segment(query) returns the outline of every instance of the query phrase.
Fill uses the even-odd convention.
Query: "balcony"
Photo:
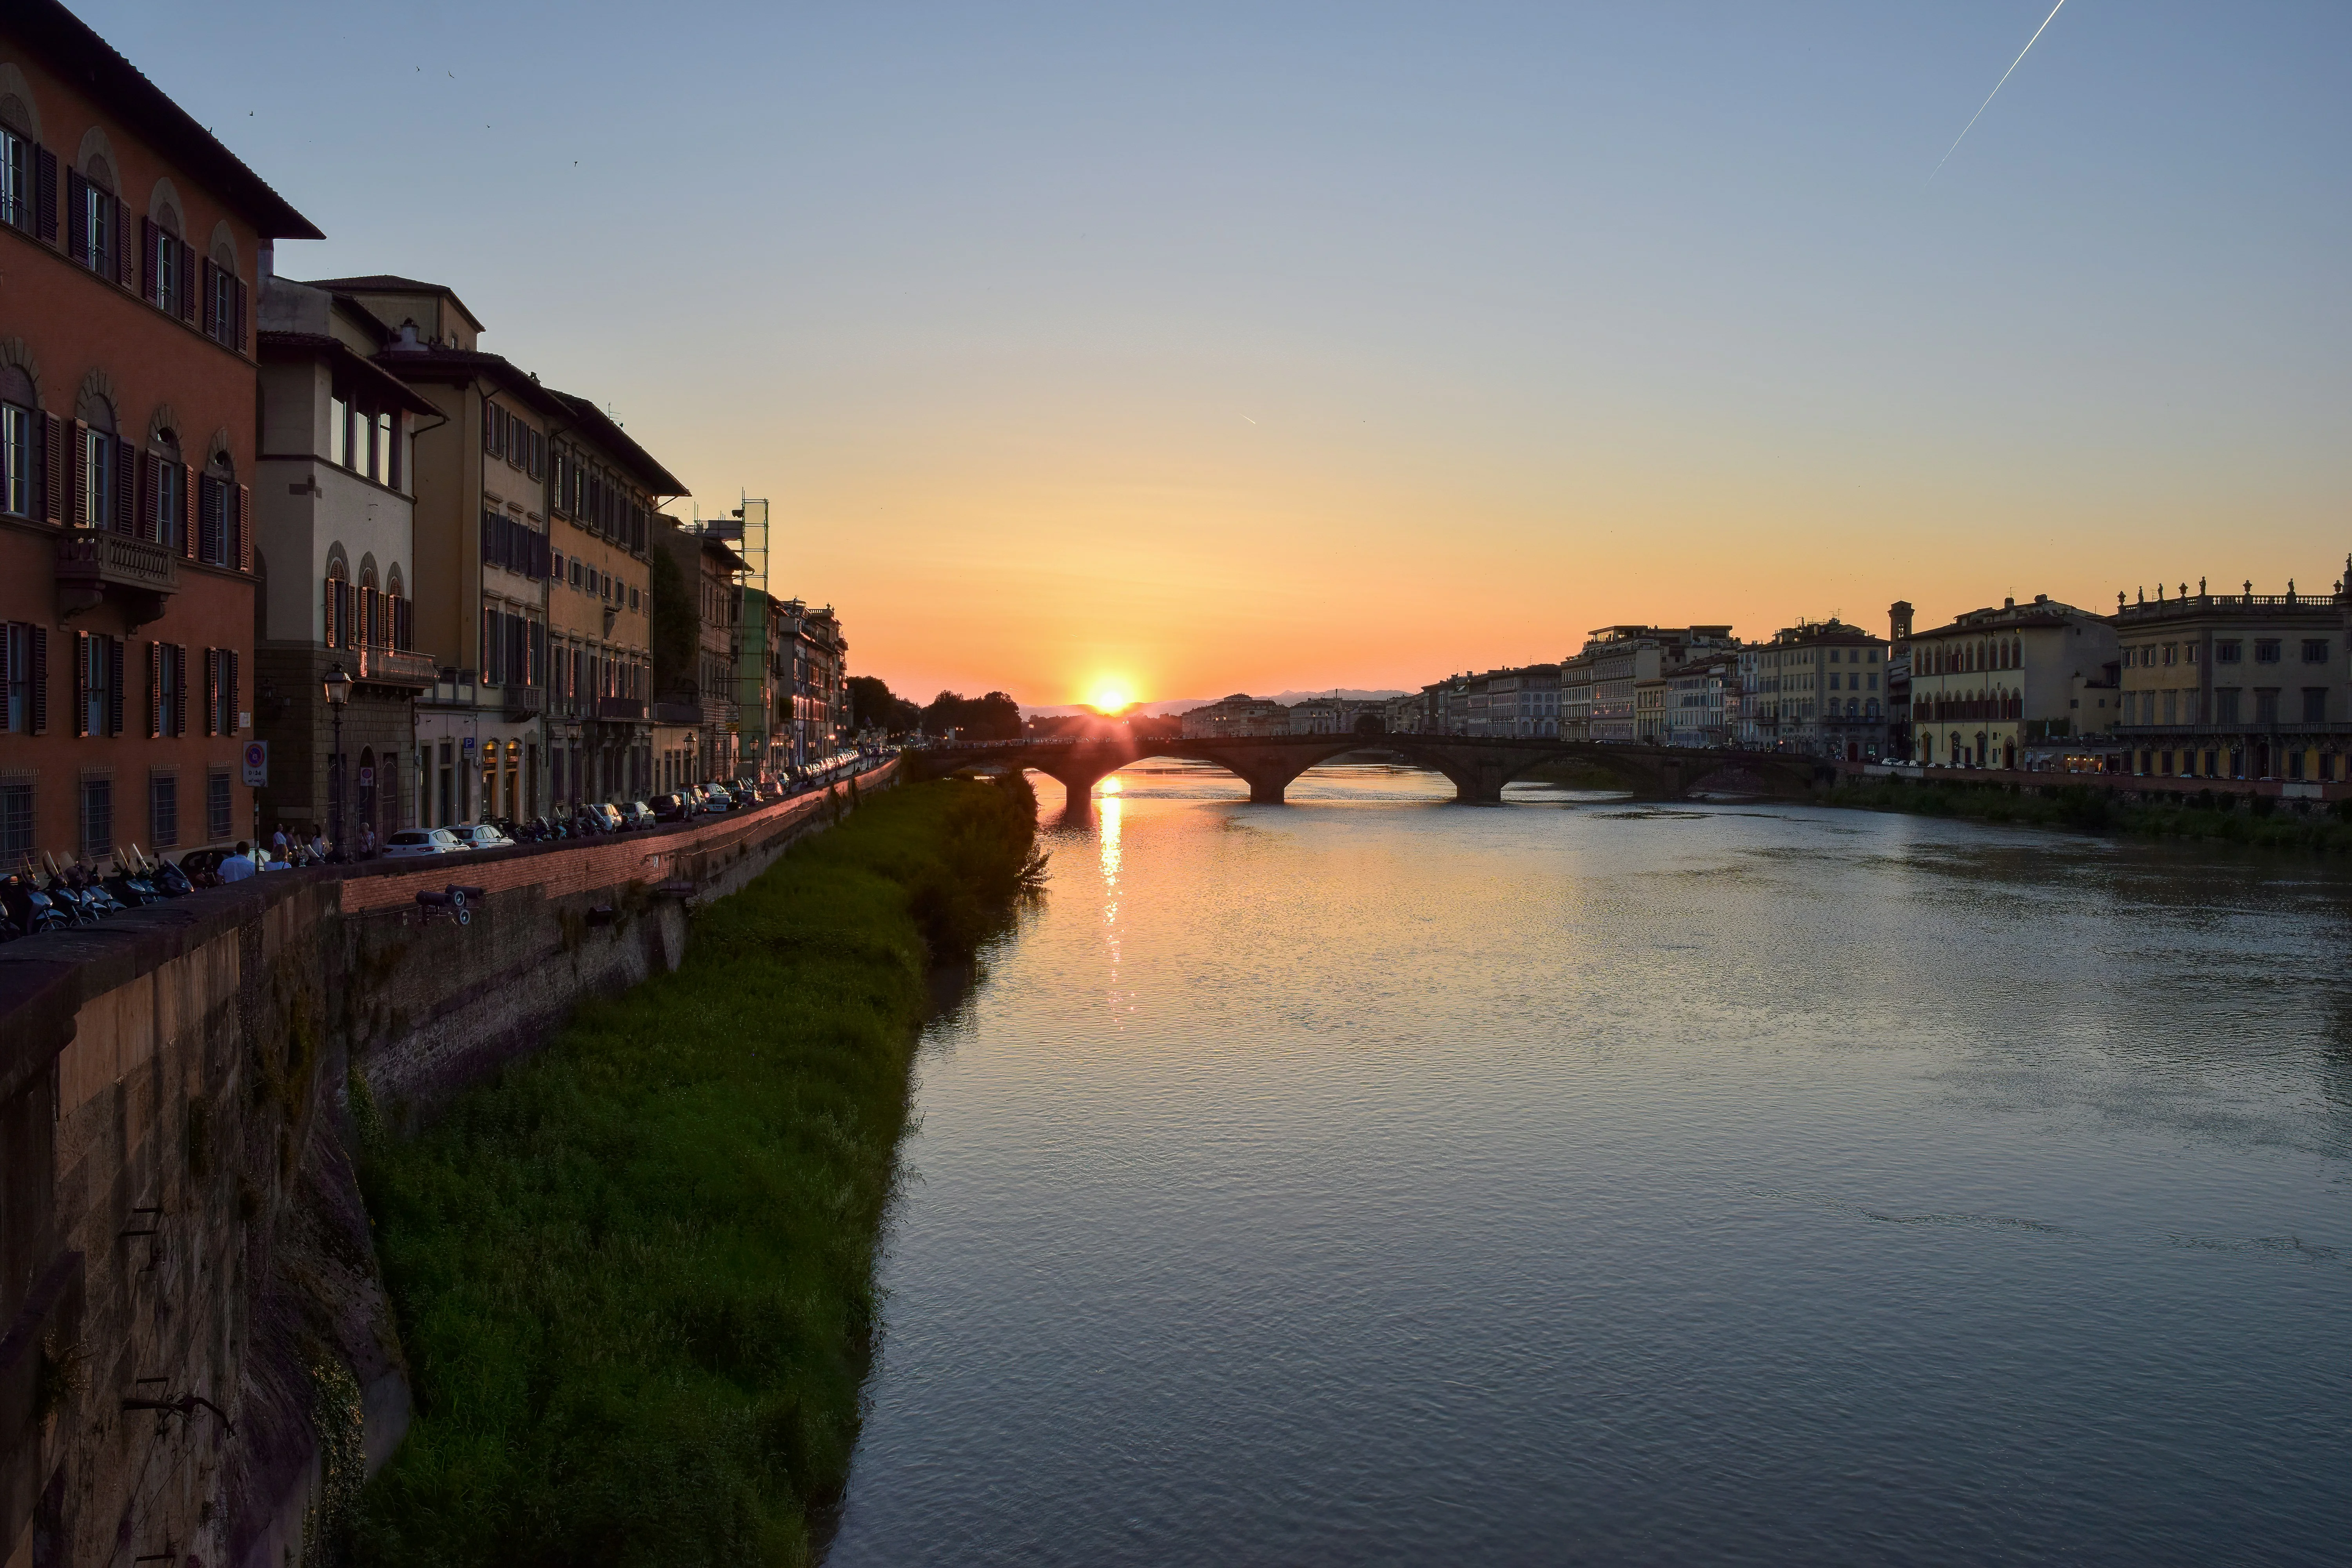
[[[79,529],[69,531],[58,540],[56,575],[61,607],[66,616],[95,607],[110,595],[123,603],[131,629],[160,617],[168,596],[176,591],[178,558],[169,548],[122,533]]]
[[[702,714],[699,705],[692,702],[657,701],[652,705],[652,721],[657,724],[677,726],[697,726],[702,721]]]
[[[603,721],[642,721],[646,716],[646,704],[644,700],[612,697],[604,697],[596,700],[593,717]]]
[[[439,672],[432,655],[386,647],[365,647],[356,650],[357,680],[370,684],[422,689],[436,684]]]
[[[503,689],[504,714],[509,721],[524,721],[539,716],[544,708],[544,693],[541,688],[509,685]]]

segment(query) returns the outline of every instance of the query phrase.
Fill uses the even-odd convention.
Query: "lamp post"
[[[342,853],[343,761],[340,739],[344,707],[348,702],[354,684],[339,661],[332,666],[322,679],[322,688],[332,719],[330,788],[330,841],[333,853]]]

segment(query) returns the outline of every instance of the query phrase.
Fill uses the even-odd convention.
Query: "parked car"
[[[401,830],[387,836],[382,854],[387,858],[401,858],[463,852],[467,847],[460,842],[453,832],[446,828]]]
[[[192,850],[182,856],[177,865],[192,882],[200,887],[211,885],[210,879],[217,877],[219,865],[235,851],[226,847],[209,847]]]
[[[633,801],[621,804],[619,813],[624,827],[633,830],[653,826],[656,820],[652,808],[645,802]]]
[[[578,816],[586,819],[593,831],[604,833],[620,832],[624,826],[619,810],[610,803],[590,803],[579,807]]]
[[[489,822],[459,825],[446,830],[466,848],[482,850],[511,847],[515,842]]]
[[[685,795],[674,792],[655,795],[650,804],[653,817],[656,823],[667,823],[683,820],[692,814],[693,807]]]
[[[703,814],[723,814],[732,808],[732,797],[720,784],[707,784],[698,787],[699,801],[698,811]]]

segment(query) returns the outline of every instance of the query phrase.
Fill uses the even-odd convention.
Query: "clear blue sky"
[[[279,257],[291,276],[389,270],[448,280],[491,328],[485,344],[611,405],[711,507],[764,492],[779,508],[777,586],[844,606],[856,667],[911,688],[1005,686],[1028,701],[1068,700],[1107,672],[1154,695],[1420,682],[1457,668],[1559,656],[1608,620],[1733,620],[1748,634],[1834,609],[1874,626],[1897,595],[1935,617],[2014,592],[2098,603],[2159,578],[2326,586],[2350,548],[2352,5],[2069,2],[1939,175],[1929,173],[2049,8],[2045,0],[1958,5],[566,6],[89,4],[83,14],[330,234]]]

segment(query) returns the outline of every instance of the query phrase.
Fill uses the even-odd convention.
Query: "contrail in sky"
[[[1931,182],[1958,146],[1987,108],[1997,95],[2001,87],[2030,51],[2033,45],[2063,6],[2064,0],[2057,0],[2052,10],[2019,55],[1997,83],[1995,87],[1966,126],[1931,174],[1930,178]]]

